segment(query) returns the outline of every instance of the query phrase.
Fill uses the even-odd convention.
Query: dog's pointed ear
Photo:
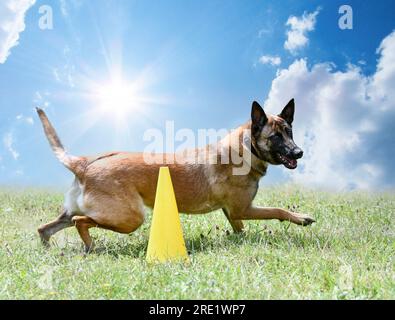
[[[254,101],[252,105],[251,115],[252,125],[251,127],[252,135],[255,136],[259,135],[266,123],[267,123],[268,119],[263,109],[259,104],[258,102]]]
[[[288,124],[292,125],[292,123],[294,119],[295,106],[294,99],[291,99],[288,103],[284,108],[279,116],[285,120]]]

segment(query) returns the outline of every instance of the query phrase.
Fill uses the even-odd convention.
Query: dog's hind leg
[[[73,226],[70,215],[67,214],[69,213],[65,210],[57,219],[40,227],[38,230],[41,240],[44,245],[48,247],[50,238],[53,235],[57,232],[65,228]]]
[[[93,248],[93,242],[91,237],[89,233],[89,228],[96,227],[99,225],[92,219],[88,217],[84,216],[74,216],[72,219],[73,223],[74,223],[81,238],[84,243],[85,247],[85,251],[86,253],[90,252]]]
[[[236,220],[231,218],[227,209],[223,208],[223,211],[227,219],[231,225],[234,232],[237,233],[242,233],[244,230],[244,225],[242,221],[243,220]]]
[[[94,194],[85,195],[83,206],[90,209],[82,216],[76,216],[72,219],[78,231],[80,236],[84,243],[86,252],[91,251],[93,242],[89,234],[89,229],[93,227],[97,227],[125,234],[129,234],[139,228],[144,221],[144,208],[142,198],[136,193],[132,193],[128,194],[123,198],[111,196],[97,192]]]

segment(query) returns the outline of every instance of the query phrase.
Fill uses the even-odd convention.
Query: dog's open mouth
[[[278,154],[278,156],[281,162],[286,168],[291,169],[295,169],[297,166],[297,161],[296,159],[292,159],[282,155]]]

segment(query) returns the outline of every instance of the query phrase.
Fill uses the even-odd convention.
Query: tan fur
[[[146,164],[142,153],[113,152],[94,157],[75,157],[67,155],[57,136],[55,131],[42,110],[38,110],[47,137],[59,160],[75,173],[76,179],[66,198],[62,215],[54,221],[39,228],[39,234],[46,245],[53,234],[64,228],[75,225],[88,251],[92,249],[92,240],[89,234],[89,228],[98,227],[122,233],[130,233],[137,229],[144,221],[144,206],[153,207],[160,164]],[[232,174],[233,164],[195,164],[186,157],[184,164],[169,164],[170,171],[179,210],[184,213],[195,214],[205,213],[218,209],[222,209],[235,232],[241,232],[243,228],[242,220],[255,219],[272,219],[287,220],[300,225],[306,225],[315,221],[307,216],[275,208],[256,208],[251,205],[257,191],[259,179],[265,174],[268,164],[252,154],[251,163],[252,167],[248,175],[238,176]],[[243,144],[242,137],[243,130],[252,128],[249,121],[219,142],[219,148],[228,146],[231,141],[237,141],[240,152],[249,152]],[[281,121],[276,117],[269,117],[268,130],[276,130]],[[194,150],[193,154],[198,156],[205,148]],[[218,157],[218,154],[209,153],[205,157]]]

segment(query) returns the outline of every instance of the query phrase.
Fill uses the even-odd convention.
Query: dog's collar
[[[266,172],[267,166],[266,162],[262,159],[261,153],[259,152],[257,148],[256,149],[252,143],[251,142],[250,152],[259,160],[254,166],[253,164],[254,162],[252,163],[251,168],[252,169],[259,173],[262,176],[264,176]]]

